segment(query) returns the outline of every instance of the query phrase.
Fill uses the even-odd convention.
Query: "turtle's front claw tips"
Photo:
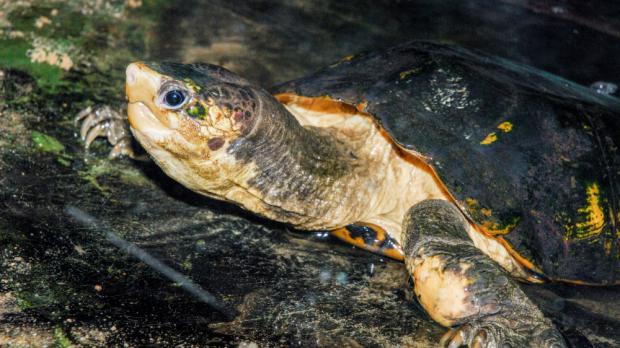
[[[443,336],[441,340],[440,346],[446,348],[470,347],[471,348],[492,348],[490,347],[515,348],[512,344],[506,341],[504,335],[495,328],[487,327],[483,325],[475,325],[465,324],[456,329],[452,329]]]
[[[85,149],[89,148],[91,143],[98,137],[104,134],[106,130],[106,125],[101,123],[89,129],[85,139],[82,137],[85,143]]]
[[[88,107],[77,114],[73,121],[77,126],[81,121],[80,132],[80,137],[84,144],[84,148],[87,150],[97,137],[105,137],[114,147],[110,154],[110,158],[117,158],[126,155],[132,158],[141,159],[135,156],[131,147],[131,135],[123,111],[117,111],[108,106],[104,105],[102,106]]]
[[[521,323],[511,322],[498,318],[497,322],[493,317],[487,317],[480,320],[465,324],[457,328],[449,330],[442,338],[440,342],[440,347],[447,348],[469,347],[472,348],[492,348],[496,347],[507,348],[533,347],[548,348],[568,348],[564,340],[556,329],[552,327],[544,329],[541,334],[540,329],[546,326],[546,323],[536,325],[531,321],[524,325],[530,326],[530,330],[521,330],[514,327],[518,327]],[[514,318],[516,322],[523,318]]]
[[[457,348],[465,344],[464,336],[461,330],[450,329],[442,338],[440,342],[440,347],[447,348]]]
[[[74,125],[76,125],[84,118],[92,114],[92,107],[90,106],[86,108],[78,113],[74,119]]]

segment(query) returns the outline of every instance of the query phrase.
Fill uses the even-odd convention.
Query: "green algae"
[[[62,153],[66,150],[63,144],[55,138],[51,136],[38,131],[32,131],[31,138],[37,148],[38,149],[45,152],[49,152],[57,155]]]
[[[65,152],[65,147],[62,143],[52,136],[43,133],[38,131],[32,131],[31,138],[36,147],[39,151],[51,153],[57,155],[56,160],[64,166],[69,166],[73,158],[74,157]]]
[[[100,182],[102,178],[112,178],[131,186],[147,186],[152,185],[150,181],[137,168],[114,162],[107,159],[103,159],[99,160],[96,160],[84,170],[79,171],[78,174],[82,179],[88,182],[104,195],[109,195],[110,188]]]
[[[119,99],[122,95],[122,86],[124,67],[130,61],[143,58],[148,49],[152,35],[148,35],[148,31],[154,26],[163,6],[170,5],[160,1],[145,1],[143,5],[137,0],[133,6],[128,1],[96,0],[56,1],[52,0],[9,2],[0,0],[0,69],[14,69],[28,73],[45,93],[50,95],[72,93],[95,94],[106,99],[109,103],[111,98]],[[94,97],[91,101],[104,101]],[[93,88],[103,89],[93,93]]]
[[[73,345],[71,341],[63,329],[57,326],[54,330],[54,336],[53,334],[54,342],[54,346],[58,348],[67,348],[72,346]]]
[[[24,71],[33,76],[38,82],[41,87],[48,89],[53,92],[57,91],[57,87],[61,86],[62,76],[62,72],[60,68],[49,64],[33,64],[28,56],[28,51],[32,49],[32,45],[22,39],[9,39],[7,40],[0,40],[0,67],[16,69]]]

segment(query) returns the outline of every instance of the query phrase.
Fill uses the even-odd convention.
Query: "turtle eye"
[[[178,109],[185,104],[188,98],[187,94],[185,91],[178,89],[173,89],[166,92],[163,96],[162,101],[163,106],[169,109],[174,110]]]

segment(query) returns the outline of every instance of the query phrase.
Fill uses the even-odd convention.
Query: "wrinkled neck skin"
[[[262,102],[260,111],[261,117],[260,122],[248,136],[237,139],[228,149],[229,154],[246,165],[255,165],[255,176],[247,181],[248,189],[263,199],[267,209],[264,213],[270,218],[295,225],[300,228],[312,229],[329,227],[333,224],[339,225],[345,220],[351,220],[355,215],[359,215],[358,208],[346,213],[342,211],[342,201],[350,201],[353,188],[350,184],[350,178],[361,172],[360,159],[351,154],[345,143],[326,130],[312,127],[304,127],[279,103],[270,96],[261,98],[269,102]]]
[[[274,220],[291,224],[298,228],[311,230],[336,228],[358,222],[372,222],[386,228],[396,239],[400,239],[401,221],[407,209],[419,200],[429,198],[441,198],[439,192],[422,193],[423,197],[411,190],[421,186],[423,191],[428,175],[414,166],[407,164],[394,151],[391,143],[379,134],[378,127],[365,116],[355,115],[333,117],[317,125],[322,116],[304,118],[303,113],[294,108],[287,109],[270,95],[263,95],[260,99],[260,118],[250,133],[234,141],[226,151],[239,162],[254,168],[253,175],[240,185],[246,188],[247,197],[235,197],[236,201],[250,210]],[[258,199],[258,210],[254,203],[244,203]]]

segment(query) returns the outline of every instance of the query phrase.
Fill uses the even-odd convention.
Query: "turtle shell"
[[[448,45],[426,42],[412,42],[391,49],[349,57],[312,75],[277,86],[273,91],[309,97],[326,96],[359,107],[376,119],[399,145],[421,155],[434,170],[465,213],[478,226],[480,231],[497,239],[528,268],[553,279],[600,284],[618,283],[620,275],[620,101],[545,72],[493,56]]]

